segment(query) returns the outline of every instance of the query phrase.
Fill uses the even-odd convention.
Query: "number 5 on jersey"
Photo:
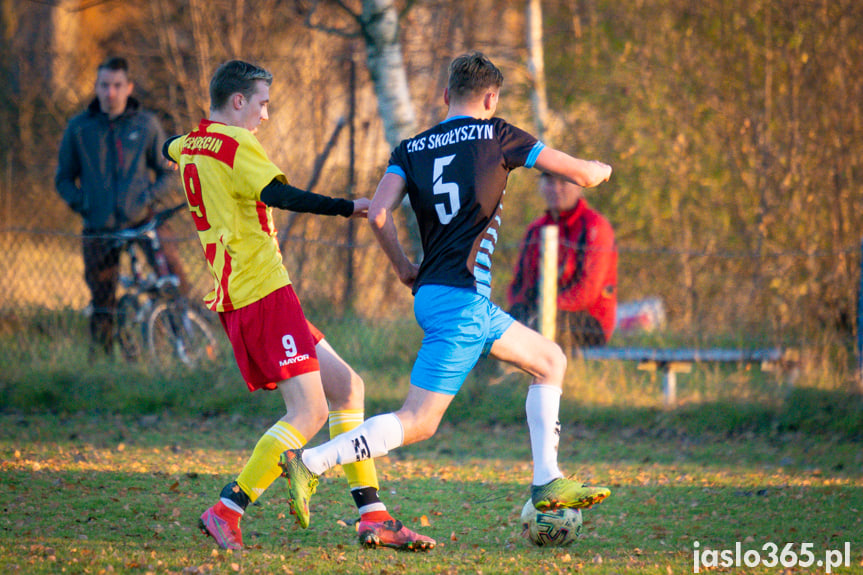
[[[433,192],[435,196],[443,196],[442,201],[434,203],[440,223],[446,225],[456,216],[460,209],[459,187],[456,183],[448,182],[443,182],[442,177],[444,168],[452,162],[455,157],[454,154],[435,159],[433,167]]]

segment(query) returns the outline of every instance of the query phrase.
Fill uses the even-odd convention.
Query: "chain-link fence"
[[[661,302],[665,321],[660,329],[649,336],[652,341],[671,346],[696,346],[719,342],[748,347],[770,345],[807,346],[832,333],[833,342],[853,349],[858,253],[820,254],[777,253],[758,256],[746,252],[686,253],[661,249],[631,249],[622,244],[619,248],[619,305],[646,298]],[[301,215],[283,242],[283,259],[303,303],[339,316],[349,309],[359,317],[378,319],[403,319],[412,317],[410,292],[400,284],[364,222],[356,220],[352,239],[348,238],[348,227],[343,219]],[[4,345],[26,350],[35,336],[31,323],[34,317],[87,313],[90,295],[84,282],[80,235],[65,230],[6,228],[0,232],[4,261],[0,282],[0,329]],[[847,298],[836,305],[802,289],[789,289],[789,274],[812,265],[811,258],[841,258],[847,262]],[[192,299],[197,302],[213,287],[189,213],[182,212],[166,224],[177,243]],[[519,250],[518,242],[504,242],[496,247],[494,275],[494,299],[506,308],[506,291]],[[633,344],[632,335],[624,328],[617,331],[609,342],[611,346]],[[83,333],[57,333],[57,337],[83,338]],[[279,213],[283,225],[290,214]]]
[[[0,332],[6,345],[26,350],[44,329],[45,318],[55,313],[58,319],[76,315],[83,317],[90,313],[90,293],[84,281],[81,235],[72,232],[43,229],[8,229],[0,232],[0,244],[5,255],[4,272],[0,276]],[[301,298],[340,314],[350,307],[356,307],[361,314],[384,310],[389,314],[408,310],[409,293],[387,285],[389,271],[377,249],[369,241],[371,234],[362,229],[348,250],[345,219],[301,217],[302,221],[293,227],[296,235],[288,235],[283,243],[283,256],[295,287]],[[213,286],[194,227],[187,211],[182,213],[165,224],[179,253],[190,299],[197,304]],[[121,259],[121,276],[129,274],[129,260],[125,252]],[[59,337],[82,338],[86,333],[55,334]],[[32,333],[34,318],[43,326]],[[117,292],[122,295],[124,288],[121,281]],[[151,273],[149,265],[145,263],[144,273]],[[381,306],[382,299],[390,303]],[[345,271],[349,264],[352,272]]]

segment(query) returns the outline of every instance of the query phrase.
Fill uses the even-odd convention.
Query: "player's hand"
[[[401,282],[408,287],[412,287],[417,277],[419,269],[419,265],[414,263],[406,263],[408,264],[397,270],[397,274]]]
[[[369,207],[371,202],[369,198],[361,197],[363,198],[357,198],[353,200],[354,206],[354,210],[351,217],[367,218],[368,214]]]

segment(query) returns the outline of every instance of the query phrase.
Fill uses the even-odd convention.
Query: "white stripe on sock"
[[[267,431],[265,435],[272,437],[285,447],[285,449],[299,449],[303,444],[295,436],[282,426],[276,424]]]

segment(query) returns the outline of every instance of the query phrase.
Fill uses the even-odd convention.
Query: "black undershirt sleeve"
[[[273,179],[261,192],[261,201],[269,206],[296,212],[311,213],[322,215],[340,215],[346,217],[352,216],[354,209],[354,202],[346,199],[334,198],[305,191]]]
[[[176,135],[167,139],[164,143],[162,149],[162,154],[165,159],[171,162],[174,162],[173,158],[171,158],[168,152],[169,147],[172,142],[177,139],[181,137],[180,135]]]

